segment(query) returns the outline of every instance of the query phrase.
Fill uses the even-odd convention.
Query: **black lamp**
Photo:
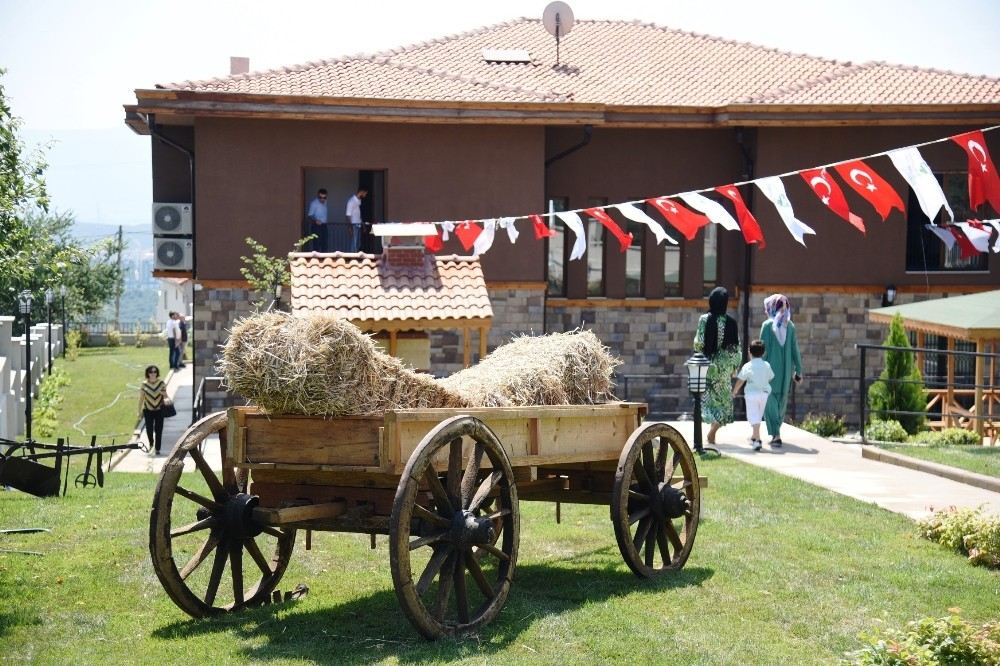
[[[54,294],[51,288],[46,288],[44,294],[46,306],[47,332],[48,345],[47,368],[46,375],[51,374],[52,370],[52,333],[51,312],[51,308],[54,298]]]
[[[704,447],[702,440],[702,431],[701,398],[707,389],[707,375],[710,362],[708,358],[700,352],[695,352],[685,363],[688,373],[688,385],[689,391],[694,397],[695,402],[694,411],[694,451],[699,454],[710,451],[721,455],[719,451],[712,447]]]
[[[882,299],[882,307],[892,306],[894,303],[896,298],[897,292],[895,285],[889,284],[886,288],[883,294]]]
[[[30,343],[31,337],[30,331],[31,321],[32,294],[30,290],[24,290],[18,294],[19,310],[24,317],[24,332],[26,345],[25,362],[25,374],[26,382],[25,395],[26,405],[25,409],[26,421],[26,440],[29,444],[33,441],[32,436],[32,396],[33,386],[31,368],[31,347]]]

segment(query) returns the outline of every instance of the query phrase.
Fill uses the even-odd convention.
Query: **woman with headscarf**
[[[733,405],[731,392],[732,378],[741,361],[737,322],[727,314],[728,300],[728,291],[722,287],[716,287],[711,291],[708,299],[710,311],[700,316],[694,343],[694,350],[702,352],[711,362],[707,372],[707,389],[702,405],[702,419],[711,424],[707,437],[708,444],[714,444],[717,431],[723,425],[733,421]]]
[[[783,444],[780,435],[780,428],[784,420],[792,381],[800,382],[802,377],[802,368],[795,327],[791,320],[791,307],[787,298],[781,294],[773,294],[764,300],[764,309],[768,319],[762,324],[759,336],[765,346],[765,359],[771,367],[775,375],[771,382],[771,391],[765,409],[764,418],[768,432],[771,437],[770,446],[779,447]]]

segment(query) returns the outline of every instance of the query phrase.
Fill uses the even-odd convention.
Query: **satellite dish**
[[[547,5],[543,12],[542,19],[543,25],[547,31],[558,39],[562,36],[568,35],[574,26],[574,18],[573,11],[567,3],[557,0]]]
[[[560,58],[559,51],[559,43],[561,37],[569,34],[574,25],[574,17],[573,12],[567,3],[557,0],[547,5],[543,11],[542,22],[546,30],[556,38],[557,50],[557,57],[556,64],[558,67]]]

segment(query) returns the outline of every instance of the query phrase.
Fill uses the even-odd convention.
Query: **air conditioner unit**
[[[192,205],[188,203],[152,203],[153,231],[154,236],[165,235],[192,235]]]
[[[193,241],[189,239],[177,238],[159,238],[154,238],[155,263],[154,270],[165,270],[188,271],[192,270]]]

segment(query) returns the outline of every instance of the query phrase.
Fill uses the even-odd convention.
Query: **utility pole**
[[[122,226],[119,224],[117,235],[117,280],[115,288],[115,325],[117,328],[120,324],[120,306],[122,291],[122,255],[123,233]]]

